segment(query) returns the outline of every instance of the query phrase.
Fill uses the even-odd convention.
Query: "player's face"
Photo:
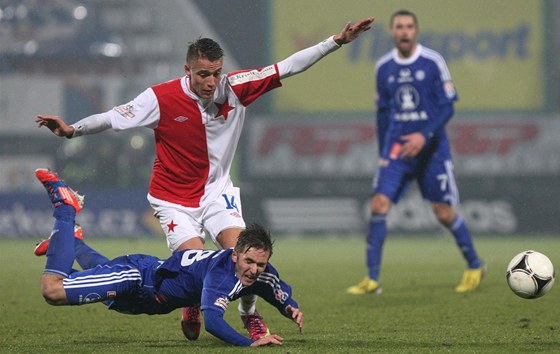
[[[249,248],[245,253],[238,253],[233,250],[232,257],[235,264],[235,271],[238,278],[244,286],[250,286],[256,281],[258,277],[265,269],[270,257],[270,252],[261,249]]]
[[[202,99],[207,99],[212,98],[222,74],[223,58],[221,58],[215,61],[211,61],[206,58],[198,58],[195,62],[190,65],[185,63],[185,72],[190,78],[190,89]]]
[[[416,40],[418,32],[418,29],[413,17],[406,15],[400,16],[395,16],[390,31],[390,33],[394,40],[395,41],[395,45],[398,50],[400,55],[406,58],[412,55],[414,51],[416,44]]]

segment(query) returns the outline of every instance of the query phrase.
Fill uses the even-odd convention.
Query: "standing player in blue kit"
[[[360,283],[347,289],[348,294],[358,295],[381,292],[379,280],[383,246],[387,233],[386,218],[393,203],[397,203],[407,189],[412,180],[416,180],[424,199],[429,200],[438,221],[453,234],[467,264],[462,280],[455,290],[462,293],[472,291],[478,287],[485,272],[485,266],[477,254],[469,231],[465,222],[454,208],[459,198],[454,176],[450,145],[444,128],[454,113],[454,103],[458,98],[445,61],[439,53],[417,43],[418,23],[415,14],[407,10],[402,10],[391,15],[390,32],[395,42],[395,48],[380,58],[376,66],[377,108],[377,122],[382,151],[374,186],[374,193],[371,203],[371,215],[367,244],[367,259],[368,275]]]
[[[47,169],[36,169],[36,176],[46,189],[54,209],[55,222],[49,242],[46,265],[41,280],[42,297],[51,305],[84,305],[99,302],[104,303],[109,309],[126,314],[166,314],[178,308],[200,304],[204,317],[205,328],[211,334],[231,344],[243,346],[281,345],[284,339],[275,333],[252,340],[236,332],[222,317],[230,303],[246,295],[258,295],[277,308],[281,314],[295,322],[301,334],[303,330],[303,315],[293,297],[291,287],[280,279],[276,270],[268,263],[274,247],[269,232],[258,225],[251,225],[241,232],[234,248],[219,251],[190,249],[174,252],[170,258],[163,260],[153,256],[141,254],[127,255],[110,260],[89,247],[83,240],[74,236],[75,217],[82,210],[84,198],[69,187],[53,172]],[[84,270],[79,272],[71,268],[75,259]]]

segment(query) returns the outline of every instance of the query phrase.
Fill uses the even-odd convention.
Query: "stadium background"
[[[359,40],[324,59],[304,74],[284,81],[284,88],[272,92],[249,108],[234,175],[241,188],[245,220],[263,222],[279,234],[359,233],[364,229],[372,175],[376,166],[373,68],[376,59],[392,46],[386,30],[390,14],[403,6],[418,13],[421,31],[420,41],[445,55],[460,96],[456,115],[449,127],[454,153],[457,178],[462,198],[462,213],[475,234],[559,234],[560,164],[560,66],[556,60],[560,53],[560,4],[553,1],[524,0],[490,1],[354,1],[349,4],[332,0],[284,1],[170,0],[159,3],[146,0],[49,1],[5,0],[0,5],[0,238],[47,235],[52,227],[48,201],[32,173],[36,167],[52,167],[87,195],[87,207],[77,220],[92,234],[117,237],[162,236],[145,198],[153,159],[152,130],[109,132],[70,140],[58,139],[45,129],[37,129],[33,121],[37,114],[59,114],[70,123],[128,101],[149,86],[182,75],[187,43],[201,36],[217,39],[226,50],[226,70],[262,67],[338,32],[345,21],[375,15],[374,28]],[[388,226],[398,232],[440,232],[437,223],[415,189],[392,212]]]

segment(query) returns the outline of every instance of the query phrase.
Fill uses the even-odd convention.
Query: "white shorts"
[[[246,228],[242,215],[240,192],[239,188],[230,186],[226,190],[218,199],[204,206],[196,208],[191,208],[168,202],[155,198],[149,194],[147,198],[154,210],[154,215],[158,219],[163,230],[166,235],[168,247],[171,251],[175,251],[181,244],[190,239],[196,237],[201,238],[204,244],[206,233],[210,236],[214,244],[220,249],[222,248],[218,243],[216,239],[219,233],[225,229],[234,228]]]

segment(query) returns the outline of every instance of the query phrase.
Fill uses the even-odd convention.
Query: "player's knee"
[[[53,287],[49,285],[43,284],[41,289],[42,295],[46,302],[51,305],[60,305],[61,303],[60,299]]]
[[[56,306],[67,304],[66,295],[61,283],[61,280],[58,281],[51,277],[46,277],[44,275],[41,282],[41,292],[43,297],[48,304]]]
[[[391,203],[390,199],[385,196],[380,194],[376,194],[373,198],[371,204],[371,210],[372,214],[386,214],[390,211]]]
[[[444,205],[438,204],[440,205],[434,205],[433,210],[438,221],[442,224],[446,226],[450,225],[453,221],[455,217],[455,212],[453,207],[449,205]]]

